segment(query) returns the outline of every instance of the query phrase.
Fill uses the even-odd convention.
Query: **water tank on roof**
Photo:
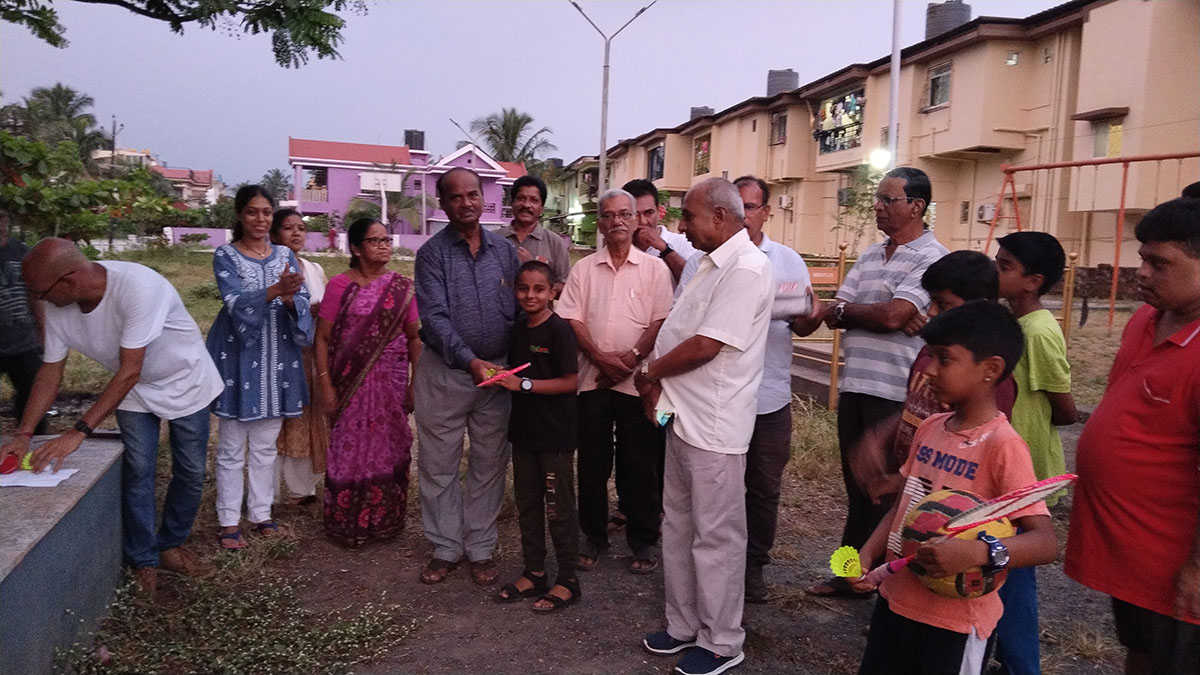
[[[556,157],[551,157],[546,160],[548,163],[558,169],[562,169],[564,165],[563,159]]]
[[[690,113],[689,120],[693,120],[697,118],[714,114],[715,110],[711,107],[705,106],[701,106],[697,107],[690,107]]]
[[[927,7],[925,39],[927,40],[965,24],[971,20],[971,6],[959,0],[947,0],[941,3],[929,3]]]
[[[799,85],[799,74],[790,68],[782,70],[769,70],[767,77],[767,87],[766,96],[770,97],[797,89]]]
[[[412,150],[424,150],[424,130],[407,129],[404,131],[405,145]]]

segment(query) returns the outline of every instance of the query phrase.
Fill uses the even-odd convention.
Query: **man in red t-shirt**
[[[1200,673],[1200,537],[1196,536],[1200,501],[1200,199],[1182,198],[1163,203],[1148,213],[1135,229],[1142,261],[1136,275],[1138,292],[1148,305],[1139,309],[1126,326],[1104,396],[1082,432],[1077,449],[1077,481],[1070,523],[1065,570],[1074,580],[1112,596],[1118,638],[1128,651],[1125,673],[1186,674]]]

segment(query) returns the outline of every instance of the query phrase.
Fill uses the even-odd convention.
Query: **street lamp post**
[[[599,192],[604,192],[607,188],[607,121],[610,57],[610,46],[611,40],[658,1],[654,0],[641,8],[624,24],[610,36],[605,34],[590,18],[575,0],[568,0],[600,35],[604,40],[603,83],[602,88],[601,119],[599,165],[598,170]]]

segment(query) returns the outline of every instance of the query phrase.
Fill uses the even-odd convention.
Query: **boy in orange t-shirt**
[[[931,415],[916,431],[913,448],[901,471],[906,480],[903,493],[860,552],[861,561],[876,560],[887,548],[889,560],[898,556],[904,520],[912,506],[935,490],[952,489],[966,490],[985,500],[1036,482],[1027,446],[996,407],[994,387],[1010,374],[1024,346],[1021,329],[1008,311],[993,302],[974,301],[942,313],[923,328],[921,334],[935,356],[925,370],[936,396],[954,412]],[[907,567],[882,582],[859,674],[883,673],[932,675],[984,672],[989,638],[1004,609],[995,592],[976,598],[949,598],[928,590]],[[956,538],[924,544],[917,549],[916,559],[932,577],[951,576],[976,566],[993,569],[1034,566],[1053,561],[1057,546],[1047,507],[1040,501],[1010,516],[1022,533],[1002,540],[969,540]]]

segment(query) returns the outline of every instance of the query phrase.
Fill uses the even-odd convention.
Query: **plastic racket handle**
[[[477,389],[494,383],[510,375],[518,373],[531,365],[530,361],[524,364],[513,368],[509,370],[502,371],[478,384]]]

